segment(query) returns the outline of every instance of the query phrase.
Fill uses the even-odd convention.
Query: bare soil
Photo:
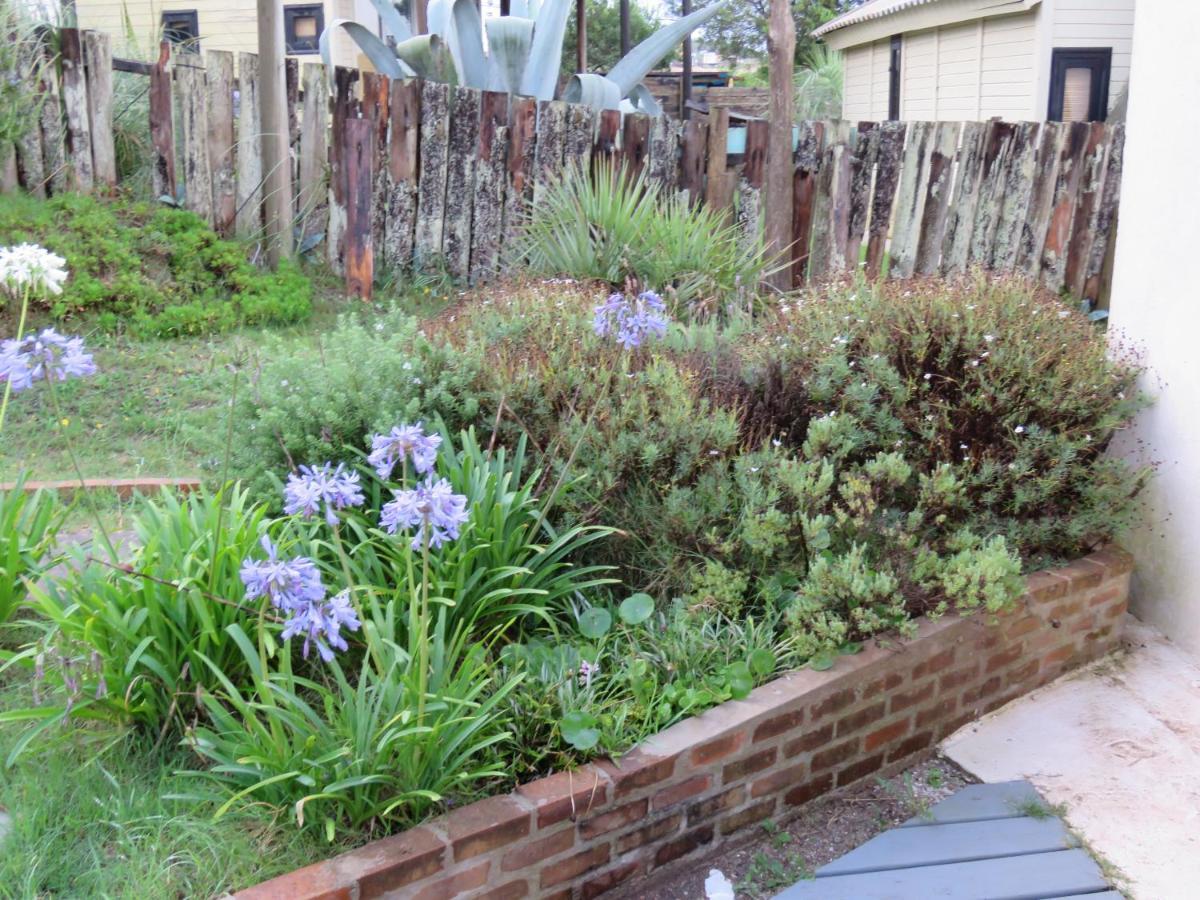
[[[705,900],[704,882],[712,868],[721,871],[735,886],[737,899],[755,900],[771,897],[878,834],[922,813],[975,779],[944,757],[933,757],[892,778],[874,780],[841,793],[833,794],[807,805],[785,819],[770,820],[747,830],[745,839],[723,847],[707,857],[689,860],[681,866],[669,867],[614,894],[622,900]]]

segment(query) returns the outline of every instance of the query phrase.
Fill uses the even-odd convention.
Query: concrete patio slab
[[[1065,820],[1080,833],[1094,851],[1113,864],[1125,878],[1130,896],[1139,900],[1192,900],[1200,883],[1200,663],[1150,628],[1130,618],[1126,626],[1126,650],[1063,678],[1000,709],[949,737],[942,747],[946,756],[984,781],[1030,780],[1051,804],[1065,804]]]

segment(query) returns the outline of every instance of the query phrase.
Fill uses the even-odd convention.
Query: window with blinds
[[[1111,68],[1111,48],[1058,48],[1053,51],[1051,68],[1050,93],[1047,119],[1054,121],[1079,122],[1103,121],[1107,114],[1109,81]]]

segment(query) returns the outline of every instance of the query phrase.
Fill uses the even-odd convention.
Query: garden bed
[[[373,897],[401,889],[411,897],[594,897],[653,871],[694,858],[735,837],[745,828],[884,771],[898,771],[961,726],[1116,646],[1127,605],[1131,557],[1112,548],[1063,567],[1029,575],[1021,602],[995,619],[953,616],[920,622],[913,641],[878,642],[826,671],[803,670],[758,687],[746,700],[728,702],[663,731],[614,762],[605,760],[527,783],[511,794],[475,802],[410,830],[240,892],[242,899]]]

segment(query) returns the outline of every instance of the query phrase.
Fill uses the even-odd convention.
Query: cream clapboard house
[[[75,0],[78,27],[108,32],[113,36],[115,53],[148,57],[162,37],[191,48],[257,53],[257,0]],[[283,0],[285,39],[289,56],[305,61],[320,61],[316,42],[326,25],[339,18],[353,19],[379,34],[379,19],[369,0],[324,0],[320,2],[290,2]],[[352,41],[342,32],[333,38],[333,60],[337,65],[371,68]]]
[[[1104,120],[1125,91],[1129,76],[1135,0],[870,0],[820,27],[813,33],[844,54],[843,116],[851,120],[981,120],[997,117],[1007,120]]]

